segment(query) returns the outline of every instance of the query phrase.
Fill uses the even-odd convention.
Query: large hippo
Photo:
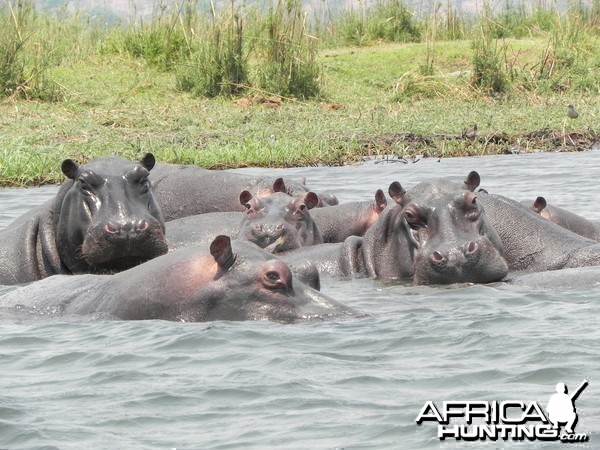
[[[407,193],[397,181],[390,185],[389,193],[395,204],[387,207],[363,237],[349,237],[340,245],[331,244],[292,252],[283,256],[293,264],[305,259],[313,259],[322,271],[350,276],[363,275],[386,279],[412,278],[416,284],[435,284],[465,282],[489,282],[501,280],[509,272],[500,239],[491,226],[473,191],[479,182],[477,173],[471,173],[463,183],[457,183],[442,179],[421,183]]]
[[[596,241],[600,241],[600,225],[568,210],[555,206],[547,204],[545,197],[538,196],[533,203],[526,201],[521,202],[542,217],[556,224],[577,234]]]
[[[160,205],[166,221],[188,216],[212,212],[245,211],[243,206],[238,200],[240,192],[246,190],[256,197],[267,196],[276,192],[284,192],[294,197],[309,192],[304,180],[296,181],[288,179],[267,177],[256,177],[232,172],[203,169],[197,166],[177,165],[162,163],[158,163],[151,176],[156,197]],[[337,204],[337,200],[333,194],[320,194],[318,206]]]
[[[193,246],[161,256],[127,271],[112,275],[97,275],[55,276],[14,290],[0,297],[0,307],[19,307],[23,310],[48,315],[83,315],[104,319],[143,320],[154,319],[193,322],[220,320],[269,320],[286,323],[309,320],[321,320],[352,315],[353,311],[301,282],[294,276],[285,262],[249,242],[231,240],[226,236],[219,236],[209,245]]]
[[[485,283],[499,280],[508,274],[508,268],[501,239],[492,225],[473,191],[479,184],[480,178],[477,172],[472,171],[462,184],[445,179],[438,179],[420,183],[410,190],[402,212],[408,236],[414,248],[413,253],[414,282],[420,284],[444,284],[456,282],[470,282]]]
[[[0,284],[19,284],[41,279],[51,275],[124,270],[167,252],[167,246],[163,216],[153,194],[148,176],[155,163],[154,155],[148,154],[137,164],[118,157],[109,157],[97,159],[81,166],[68,159],[62,163],[62,170],[68,179],[63,183],[55,197],[17,219],[5,229],[0,231]]]
[[[543,218],[521,203],[500,195],[480,192],[477,198],[479,203],[483,205],[492,225],[497,232],[503,244],[505,256],[511,271],[525,271],[536,272],[568,268],[600,265],[600,244],[590,239],[582,237]]]
[[[336,243],[343,242],[348,236],[363,236],[368,228],[376,222],[379,216],[387,205],[387,200],[383,191],[379,189],[375,192],[374,200],[368,201],[343,203],[327,208],[317,208],[312,211],[311,215],[322,235],[324,243]]]
[[[218,235],[223,233],[251,242],[274,253],[322,243],[324,243],[319,230],[312,218],[310,212],[319,203],[316,193],[310,192],[295,197],[279,192],[260,198],[255,197],[248,191],[243,191],[239,197],[240,204],[245,207],[244,213],[230,212],[208,213],[181,218],[166,223],[167,235],[170,250],[174,250],[196,242],[209,242]]]

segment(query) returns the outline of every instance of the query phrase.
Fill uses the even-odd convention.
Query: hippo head
[[[61,187],[54,210],[57,248],[62,261],[70,272],[108,272],[124,270],[167,252],[164,221],[159,207],[154,197],[148,176],[155,163],[153,154],[147,154],[138,164],[116,157],[101,158],[80,166],[68,158],[62,164],[62,171],[70,180]]]
[[[274,193],[269,196],[260,198],[253,197],[249,191],[243,191],[240,195],[240,203],[245,206],[244,219],[239,238],[255,243],[260,247],[276,253],[316,244],[323,242],[320,232],[309,214],[309,210],[315,207],[319,201],[317,195],[311,192],[295,197],[279,192]]]
[[[186,275],[186,282],[189,293],[180,298],[181,305],[178,319],[188,321],[233,320],[270,320],[285,323],[315,319],[321,320],[340,314],[351,314],[352,310],[343,306],[304,283],[295,276],[286,262],[246,241],[231,241],[229,237],[221,235],[216,237],[210,245],[210,257],[190,262],[184,266],[179,266],[179,276]],[[190,270],[199,271],[201,265],[201,273],[199,277],[190,276]],[[172,257],[185,257],[185,252]],[[193,250],[183,249],[191,254]]]
[[[413,279],[416,284],[442,284],[462,282],[474,282],[483,283],[501,280],[508,272],[501,240],[489,221],[473,190],[478,184],[479,176],[473,171],[462,185],[446,180],[436,180],[420,183],[411,190],[402,211],[402,220],[408,236],[414,248],[413,258],[414,272]]]

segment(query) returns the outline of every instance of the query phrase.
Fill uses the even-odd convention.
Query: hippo
[[[525,201],[521,202],[542,217],[554,223],[579,235],[596,241],[600,241],[600,224],[596,223],[565,209],[547,204],[544,197],[539,196],[533,203]]]
[[[254,197],[250,192],[245,190],[239,196],[240,204],[244,205],[245,209],[244,213],[232,212],[209,213],[186,217],[167,222],[166,227],[170,250],[174,250],[195,242],[209,242],[217,235],[223,233],[251,242],[274,253],[322,243],[323,239],[318,228],[311,217],[310,210],[316,207],[318,200],[317,194],[311,192],[295,197],[279,192],[260,198]]]
[[[305,180],[296,181],[282,178],[255,177],[232,172],[203,169],[197,166],[177,165],[162,163],[158,163],[151,175],[155,194],[164,216],[166,222],[188,216],[214,212],[244,211],[244,207],[238,200],[240,192],[247,190],[255,197],[267,196],[276,192],[283,192],[295,197],[310,191],[305,184]],[[319,201],[317,206],[326,206],[330,204],[337,204],[337,198],[332,194],[319,194]]]
[[[508,265],[505,259],[502,241],[489,220],[474,191],[481,180],[477,172],[471,171],[462,184],[446,179],[438,179],[420,183],[410,190],[402,213],[410,240],[414,248],[413,263],[414,271],[413,278],[416,284],[444,284],[456,282],[465,282],[486,283],[499,280],[508,274]]]
[[[600,266],[586,266],[582,267],[569,268],[537,272],[515,272],[508,277],[504,282],[499,284],[498,287],[510,289],[510,286],[518,286],[518,290],[521,291],[525,288],[535,290],[539,289],[544,290],[580,290],[585,288],[597,290],[600,285]]]
[[[336,243],[343,242],[348,236],[363,236],[368,228],[373,225],[387,205],[387,200],[383,192],[380,188],[375,194],[373,201],[352,202],[340,204],[326,208],[317,208],[312,211],[311,215],[321,233],[325,243]]]
[[[69,159],[63,161],[61,168],[67,179],[61,186],[56,196],[17,219],[5,229],[0,231],[0,284],[10,285],[35,281],[55,274],[73,274],[91,272],[110,272],[124,270],[163,254],[168,250],[162,213],[154,197],[148,176],[155,163],[154,155],[147,153],[138,164],[118,157],[99,158],[81,166]]]
[[[511,271],[541,272],[549,270],[600,265],[600,243],[576,234],[545,219],[521,203],[500,195],[480,192],[477,196],[478,202],[483,205],[490,222],[498,234],[503,244],[505,257]]]
[[[241,321],[246,320],[269,320],[283,323],[348,317],[355,315],[354,311],[301,282],[291,271],[288,265],[279,258],[249,242],[235,241],[224,235],[219,235],[209,245],[199,244],[161,256],[126,271],[111,275],[92,274],[51,277],[11,291],[0,297],[0,307],[16,307],[27,312],[56,316],[86,316],[95,319],[114,320],[148,320],[155,319],[188,322],[199,322],[219,320]]]
[[[314,259],[318,267],[326,272],[348,276],[366,275],[372,277],[386,279],[412,278],[415,284],[442,284],[462,282],[486,283],[500,280],[506,276],[508,271],[501,240],[489,222],[483,209],[476,200],[476,195],[473,191],[479,183],[479,175],[473,171],[462,184],[442,179],[420,183],[407,193],[398,182],[392,183],[387,191],[396,204],[387,207],[362,238],[351,236],[342,243],[286,253],[282,256],[293,265],[303,259]]]

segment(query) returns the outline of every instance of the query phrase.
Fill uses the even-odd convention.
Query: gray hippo
[[[516,272],[508,277],[504,283],[500,283],[497,287],[517,286],[520,292],[524,288],[528,288],[534,290],[540,289],[545,290],[579,290],[587,288],[596,290],[600,285],[600,266],[590,266],[535,272],[524,273]]]
[[[282,256],[293,265],[304,259],[314,260],[320,269],[326,272],[348,276],[364,275],[385,279],[413,278],[415,284],[439,284],[463,282],[477,282],[481,283],[499,281],[508,273],[508,266],[504,258],[501,240],[489,222],[473,191],[479,183],[479,176],[473,171],[462,184],[442,179],[420,183],[407,193],[398,182],[391,183],[388,191],[395,204],[387,207],[363,237],[349,237],[341,244],[330,244],[286,253]]]
[[[413,278],[416,284],[444,284],[457,282],[470,282],[485,283],[499,280],[508,274],[508,265],[505,259],[503,244],[481,204],[477,200],[477,195],[473,192],[480,182],[479,173],[472,171],[461,184],[445,179],[438,179],[420,183],[409,191],[402,213],[403,219],[413,250]]]
[[[587,219],[579,215],[565,209],[547,204],[545,198],[540,196],[533,203],[526,201],[521,202],[542,217],[556,224],[577,234],[596,241],[600,241],[600,224]]]
[[[326,208],[317,208],[312,211],[311,215],[321,233],[325,243],[336,243],[343,242],[348,236],[363,236],[368,228],[376,222],[379,216],[387,205],[387,200],[383,191],[379,189],[375,194],[373,201],[352,202],[340,204]]]
[[[5,229],[0,231],[0,283],[5,285],[31,282],[51,275],[124,270],[167,252],[164,222],[160,209],[154,198],[148,175],[155,163],[154,155],[148,154],[137,164],[118,157],[99,158],[79,167],[69,158],[62,163],[62,170],[68,179],[63,183],[55,197],[17,219]]]
[[[297,196],[309,192],[304,180],[298,181],[280,178],[256,177],[232,172],[203,169],[197,166],[177,165],[162,163],[158,163],[151,176],[156,197],[161,207],[166,222],[183,217],[212,212],[245,211],[243,206],[238,200],[240,192],[246,190],[256,197],[262,197],[278,192],[286,193],[292,196]],[[317,206],[325,206],[331,204],[337,204],[337,200],[333,194],[321,194]]]
[[[558,269],[600,265],[600,244],[590,239],[580,236],[545,219],[521,203],[500,195],[478,192],[477,201],[484,206],[487,215],[492,225],[499,235],[503,245],[505,256],[511,271],[522,271],[537,272]]]
[[[238,199],[245,208],[244,213],[232,212],[208,213],[181,218],[166,223],[166,233],[170,250],[181,248],[195,242],[209,242],[220,234],[225,234],[255,243],[260,247],[275,253],[323,243],[320,231],[312,219],[310,210],[314,211],[318,201],[317,194],[310,192],[295,197],[279,192],[260,198],[255,197],[248,191],[243,191]]]
[[[310,320],[323,320],[354,315],[353,311],[303,283],[293,275],[289,267],[284,261],[248,242],[231,240],[226,236],[219,236],[209,245],[193,246],[161,256],[124,272],[112,275],[93,275],[55,276],[11,291],[0,297],[0,307],[18,307],[23,311],[55,316],[83,315],[97,319],[147,320],[155,319],[190,322],[221,320],[269,320],[285,323]]]

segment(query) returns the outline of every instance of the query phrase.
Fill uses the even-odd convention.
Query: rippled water
[[[427,287],[362,279],[350,281],[323,279],[323,292],[370,315],[364,318],[330,323],[283,325],[266,322],[222,322],[186,324],[159,321],[82,323],[71,320],[23,317],[10,310],[0,310],[0,448],[38,448],[46,445],[61,448],[360,448],[514,447],[556,448],[562,444],[537,442],[470,442],[437,439],[434,424],[415,425],[415,419],[426,401],[477,400],[506,400],[537,401],[545,407],[559,380],[574,390],[585,378],[591,383],[577,400],[577,432],[592,435],[585,448],[598,448],[600,425],[600,331],[600,293],[596,288],[561,291],[469,286]],[[471,169],[480,172],[484,188],[522,200],[544,195],[549,203],[570,208],[592,219],[600,219],[597,199],[600,152],[425,160],[412,164],[389,162],[337,168],[309,168],[278,170],[243,170],[247,173],[273,173],[305,177],[315,190],[332,190],[343,201],[367,199],[397,179],[407,188],[432,176],[464,177]],[[56,187],[0,190],[0,227],[56,192]]]

